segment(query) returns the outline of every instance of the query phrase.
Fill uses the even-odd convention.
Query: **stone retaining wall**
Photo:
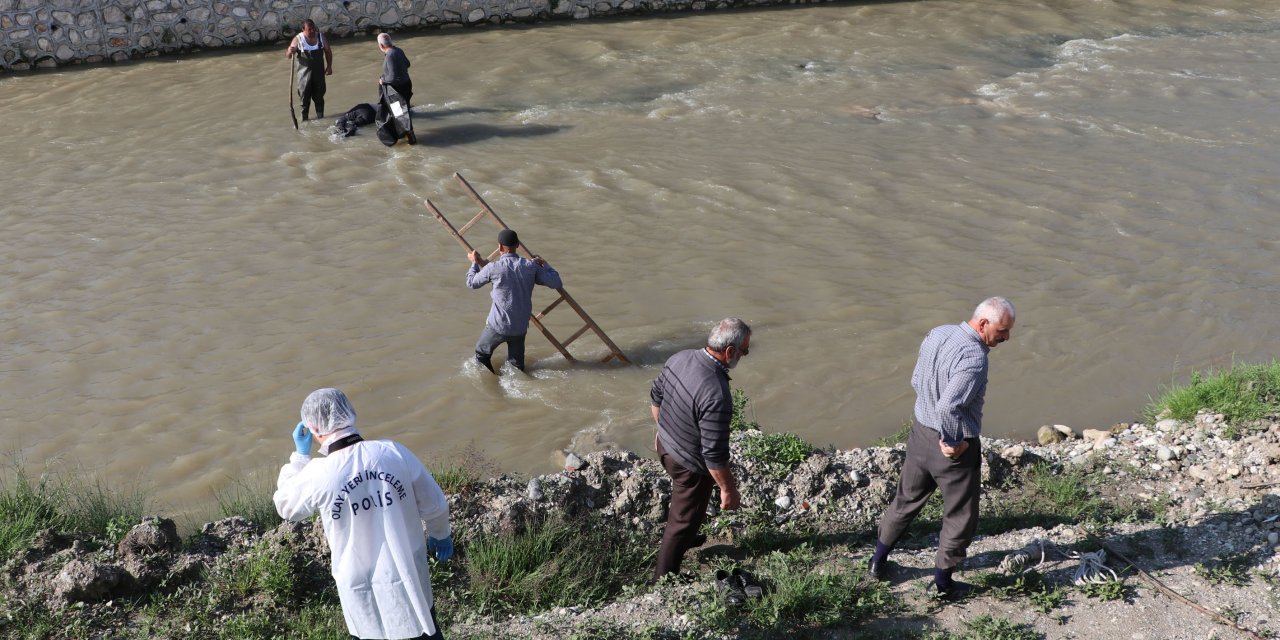
[[[312,18],[323,31],[335,39],[358,34],[520,22],[530,22],[664,12],[693,11],[739,7],[816,3],[827,0],[352,0],[292,2],[281,0],[0,0],[0,72],[150,57],[192,51],[267,44],[285,40],[298,31],[303,18]]]

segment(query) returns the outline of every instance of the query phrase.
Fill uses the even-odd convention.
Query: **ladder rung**
[[[561,344],[567,346],[585,333],[591,329],[590,325],[585,325],[581,328],[570,337]]]
[[[549,313],[565,299],[562,293],[557,299],[548,306],[541,312],[536,316],[540,319],[544,317]]]
[[[486,212],[482,210],[478,213],[458,230],[459,235],[465,235],[465,233],[486,216]]]

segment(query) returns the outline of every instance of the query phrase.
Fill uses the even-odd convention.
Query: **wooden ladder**
[[[599,362],[605,363],[615,359],[623,363],[632,364],[629,360],[598,325],[564,288],[558,288],[559,297],[539,313],[531,315],[530,321],[569,362],[577,362],[567,349],[570,344],[589,331],[593,331],[611,352]],[[425,205],[434,216],[469,253],[473,248],[463,236],[483,219],[490,219],[500,230],[509,228],[496,213],[458,172],[452,175],[466,192],[480,207],[480,211],[460,228],[455,228],[429,199],[425,201]],[[583,326],[564,341],[557,339],[541,321],[562,302],[572,308],[584,322]],[[531,259],[534,255],[522,240],[518,250]],[[491,260],[496,256],[492,253],[487,257]]]

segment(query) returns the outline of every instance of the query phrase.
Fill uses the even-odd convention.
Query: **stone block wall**
[[[297,32],[304,17],[312,19],[333,38],[380,32],[639,14],[817,2],[826,0],[315,0],[296,2],[279,0],[0,0],[0,72],[88,63],[112,62],[192,51],[267,44],[285,40]]]

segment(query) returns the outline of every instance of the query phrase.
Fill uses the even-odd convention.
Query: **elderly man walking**
[[[383,440],[364,440],[356,428],[356,414],[347,397],[339,389],[327,388],[314,391],[301,404],[301,421],[292,429],[295,451],[280,472],[274,502],[281,518],[300,522],[318,512],[331,553],[332,573],[349,633],[353,638],[437,640],[444,638],[436,620],[427,553],[444,562],[454,553],[447,499],[431,474],[411,451],[399,443]],[[319,441],[323,459],[311,460],[312,437]]]
[[[685,350],[671,356],[651,386],[651,412],[657,424],[655,446],[663,466],[671,477],[672,485],[668,516],[657,559],[655,579],[670,573],[678,573],[685,552],[706,542],[698,532],[705,517],[713,485],[719,485],[721,509],[728,510],[739,508],[740,497],[730,465],[729,426],[733,411],[729,372],[749,350],[751,328],[740,319],[731,317],[720,321],[710,333],[705,348]]]
[[[896,496],[881,519],[875,551],[868,564],[869,575],[879,580],[887,577],[889,553],[934,492],[940,488],[943,501],[943,521],[936,554],[933,586],[942,597],[959,598],[968,594],[973,586],[953,579],[952,574],[965,557],[978,523],[980,495],[980,436],[984,399],[988,378],[988,350],[1009,339],[1015,320],[1015,308],[1006,298],[992,297],[979,304],[968,322],[934,328],[922,342],[911,382],[918,396],[914,408],[914,419]]]

